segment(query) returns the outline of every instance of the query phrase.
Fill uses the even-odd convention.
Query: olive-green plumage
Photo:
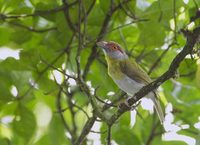
[[[118,79],[124,76],[124,74],[125,74],[132,79],[139,83],[147,84],[151,82],[151,80],[147,73],[143,71],[141,67],[136,63],[134,59],[129,59],[129,58],[122,60],[120,60],[114,59],[108,56],[106,56],[106,58],[108,66],[108,71],[109,75],[110,75]]]

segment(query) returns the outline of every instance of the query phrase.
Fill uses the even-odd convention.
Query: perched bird
[[[132,59],[130,59],[120,45],[112,41],[106,42],[108,41],[99,41],[101,42],[97,42],[97,46],[103,49],[108,66],[108,73],[109,75],[118,86],[120,89],[127,93],[131,97],[137,92],[144,86],[148,84],[152,81],[145,71]],[[155,91],[149,93],[146,97],[150,98],[153,102],[157,113],[162,124],[164,120],[164,115]]]

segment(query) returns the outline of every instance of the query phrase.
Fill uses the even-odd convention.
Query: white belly
[[[118,80],[114,80],[116,84],[117,84],[119,88],[130,95],[132,95],[139,91],[144,85],[144,84],[139,83],[133,80],[126,76],[126,77],[123,78],[125,79]]]
[[[114,80],[116,84],[117,84],[119,88],[125,92],[130,96],[132,97],[132,95],[133,95],[139,91],[144,85],[145,87],[145,84],[142,84],[135,81],[126,76],[126,77],[123,78],[125,79],[118,80]],[[162,112],[162,107],[161,109],[160,104],[158,100],[156,101],[155,93],[152,93],[152,92],[146,95],[148,96],[145,97],[149,98],[148,100],[142,99],[141,102],[142,107],[145,109],[153,111],[153,104],[154,103],[156,110],[161,121],[162,123],[164,119],[164,116]],[[151,101],[150,103],[149,101],[150,101]],[[153,102],[152,104],[152,102],[153,101]]]

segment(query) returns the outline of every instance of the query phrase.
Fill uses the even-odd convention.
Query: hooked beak
[[[96,43],[98,47],[105,49],[106,49],[106,46],[107,42],[105,41],[101,41]]]

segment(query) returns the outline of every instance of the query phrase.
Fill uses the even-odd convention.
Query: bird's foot
[[[140,102],[133,105],[130,105],[129,101],[131,98],[132,97],[128,97],[125,101],[125,102],[119,104],[119,108],[121,109],[125,108],[123,109],[130,110],[135,110],[135,109],[139,104]]]
[[[132,105],[129,104],[129,99],[130,101],[131,97],[129,97],[124,101],[126,102],[124,102],[127,107],[132,108]]]

